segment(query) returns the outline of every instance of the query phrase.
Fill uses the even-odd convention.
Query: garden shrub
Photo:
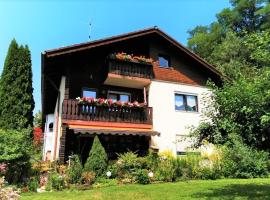
[[[52,189],[52,181],[50,177],[49,177],[47,182],[45,186],[45,191],[49,191],[47,192],[52,191],[53,187]]]
[[[159,160],[160,158],[158,154],[153,152],[154,151],[150,150],[149,151],[146,157],[144,157],[147,163],[147,166],[148,168],[153,170],[156,169],[160,160]]]
[[[230,142],[224,147],[223,154],[223,161],[224,165],[223,169],[225,177],[244,178],[266,177],[268,174],[268,153],[251,148],[244,144],[238,136],[232,135],[231,138],[231,142]]]
[[[175,167],[177,171],[176,170],[176,175],[181,176],[180,178],[185,179],[192,179],[196,178],[197,171],[195,170],[199,168],[199,164],[201,160],[202,159],[200,155],[198,155],[191,153],[187,153],[187,155],[183,156],[177,158],[175,163],[176,167]]]
[[[158,181],[162,181],[169,182],[175,181],[176,177],[176,169],[174,163],[174,158],[162,158],[161,156],[161,159],[155,172],[156,176],[156,178]]]
[[[149,179],[148,176],[148,171],[150,171],[153,164],[152,156],[140,157],[138,157],[136,153],[131,152],[128,152],[118,155],[118,159],[116,163],[112,166],[109,168],[115,170],[116,174],[117,174],[116,178],[120,178],[122,183],[130,183],[137,182],[135,181],[145,184],[150,180],[142,180],[146,178],[143,177],[146,176],[148,177],[145,179]],[[152,159],[150,161],[149,157],[150,158]]]
[[[131,174],[135,172],[140,166],[140,165],[137,161],[137,154],[136,154],[132,152],[125,152],[127,153],[120,154],[118,155],[118,159],[116,163],[117,169],[117,173],[120,177],[124,175],[125,174]]]
[[[89,185],[93,184],[95,180],[96,176],[94,172],[90,172],[86,171],[88,172],[83,172],[81,175],[81,179],[84,184]]]
[[[35,178],[34,178],[30,180],[28,184],[28,187],[29,191],[36,192],[37,192],[37,188],[39,187],[39,181]]]
[[[59,191],[65,188],[65,184],[64,177],[55,172],[52,172],[49,176],[49,180],[47,185],[46,190],[49,190],[54,189]]]
[[[108,165],[107,170],[107,172],[111,172],[111,177],[109,178],[116,178],[118,175],[118,171],[117,167],[118,169],[116,162],[112,162]]]
[[[1,130],[0,128],[0,163],[8,163],[8,166],[7,170],[5,174],[6,178],[9,183],[20,183],[27,179],[29,175],[31,167],[30,163],[30,159],[32,152],[32,145],[30,135],[31,137],[31,130],[27,129],[21,130],[20,131],[14,130]]]
[[[148,171],[145,169],[140,169],[136,171],[135,174],[135,181],[141,184],[148,184],[150,183],[150,179],[148,175]]]
[[[92,148],[89,153],[89,156],[84,166],[84,171],[93,172],[98,176],[104,175],[105,170],[107,169],[108,161],[107,155],[104,148],[100,142],[97,136],[95,136],[93,143]]]
[[[196,168],[195,167],[194,174],[196,179],[209,180],[207,179],[215,180],[221,178],[223,175],[222,170],[217,168],[217,167],[214,166],[212,167],[208,165],[209,166],[200,166]]]
[[[69,182],[73,184],[78,183],[80,182],[81,176],[83,169],[83,168],[82,164],[78,155],[72,155],[70,158],[70,166],[67,170],[67,175],[69,179]]]
[[[121,179],[127,178],[125,179],[130,179],[130,182],[132,182],[134,178],[135,172],[142,167],[142,159],[139,159],[135,153],[131,152],[125,152],[127,153],[120,154],[118,155],[118,159],[115,165],[116,165],[117,173],[118,178],[123,178]],[[127,182],[129,182],[128,180]]]
[[[175,157],[172,151],[170,150],[165,150],[158,153],[159,158],[160,157],[165,159],[169,158],[167,159],[171,159],[175,158]]]
[[[213,179],[211,180],[217,179],[223,177],[223,170],[222,172],[223,164],[223,158],[222,151],[220,147],[212,144],[210,143],[204,142],[204,144],[201,148],[201,161],[200,159],[199,164],[196,168],[195,166],[195,178],[202,179]]]

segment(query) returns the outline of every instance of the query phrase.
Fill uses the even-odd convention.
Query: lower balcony
[[[152,107],[134,107],[110,106],[112,107],[107,106],[93,105],[81,104],[75,99],[65,99],[63,103],[62,114],[62,120],[80,120],[86,122],[110,122],[106,124],[118,123],[131,124],[137,125],[143,124],[152,126]]]

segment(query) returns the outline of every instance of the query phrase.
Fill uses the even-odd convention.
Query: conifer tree
[[[107,164],[108,160],[107,155],[104,148],[100,142],[98,136],[95,136],[92,147],[89,153],[89,156],[84,166],[84,171],[93,172],[97,173],[96,174],[96,176],[100,176],[104,173],[107,168]]]
[[[33,94],[32,79],[31,58],[30,51],[28,46],[18,46],[18,45],[15,39],[13,39],[9,47],[0,81],[0,128],[5,129],[19,129],[31,127],[33,126],[33,115],[34,103]]]

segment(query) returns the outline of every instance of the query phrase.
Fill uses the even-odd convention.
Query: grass
[[[71,190],[67,190],[59,192],[50,192],[38,194],[39,193],[26,193],[22,195],[22,200],[50,200],[56,199],[59,200],[73,200],[77,199],[84,200],[93,199],[124,200],[128,199],[143,200],[160,199],[164,200],[187,199],[224,199],[228,200],[235,199],[246,199],[250,200],[257,199],[270,199],[270,179],[222,179],[220,180],[199,180],[185,181],[173,183],[165,183],[146,185],[123,185],[100,188],[85,191]]]

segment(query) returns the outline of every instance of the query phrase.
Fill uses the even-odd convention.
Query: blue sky
[[[157,26],[183,44],[186,45],[188,36],[187,31],[193,28],[197,25],[207,25],[215,20],[215,15],[224,8],[230,6],[229,0],[150,0],[146,1],[140,0],[131,1],[127,0],[123,0],[107,1],[103,0],[89,1],[85,0],[77,1],[65,0],[53,1],[54,0],[44,1],[38,0],[18,1],[12,0],[8,1],[0,0],[0,72],[2,72],[4,61],[10,41],[15,38],[19,44],[28,44],[32,54],[34,96],[36,104],[34,113],[41,109],[40,59],[41,51],[82,42],[89,41],[89,33],[91,32],[91,40],[93,40],[150,27]],[[92,25],[90,32],[89,26],[90,21]]]

